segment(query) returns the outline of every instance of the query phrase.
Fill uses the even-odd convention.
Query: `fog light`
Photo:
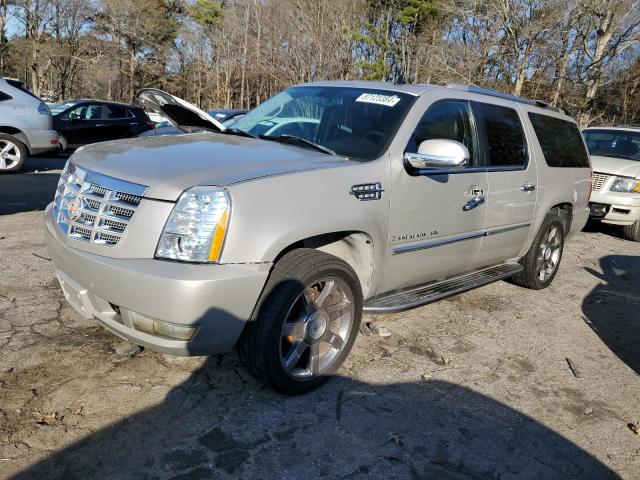
[[[163,337],[174,340],[180,340],[187,341],[192,339],[196,333],[197,327],[185,326],[173,324],[154,319],[132,312],[131,313],[131,318],[133,326],[136,330],[151,334],[151,335]]]

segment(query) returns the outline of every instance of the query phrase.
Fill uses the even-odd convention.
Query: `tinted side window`
[[[546,115],[534,113],[528,113],[529,117],[543,152],[546,163],[551,167],[578,168],[590,168],[589,159],[577,125],[571,122]]]
[[[9,95],[1,91],[0,92],[0,101],[3,101],[8,100],[13,98]]]
[[[473,131],[470,119],[468,102],[464,101],[449,100],[435,103],[425,113],[419,122],[410,139],[405,151],[411,153],[417,152],[419,146],[423,141],[433,139],[445,139],[458,141],[467,147],[471,155],[471,165],[475,164]]]
[[[68,114],[68,118],[71,120],[100,120],[102,117],[102,107],[99,105],[85,105],[72,110]]]
[[[473,102],[474,111],[478,130],[484,149],[485,165],[490,166],[515,166],[524,165],[527,160],[527,154],[526,141],[523,128],[516,110],[506,107],[483,103]]]
[[[127,112],[126,108],[118,105],[107,105],[105,106],[107,113],[107,119],[112,120],[119,119],[123,119],[127,118]]]

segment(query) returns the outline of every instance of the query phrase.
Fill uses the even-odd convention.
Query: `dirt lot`
[[[379,479],[640,478],[640,438],[627,425],[640,421],[640,247],[599,228],[579,235],[568,245],[558,277],[548,291],[527,291],[502,282],[416,310],[396,315],[364,317],[371,328],[364,328],[345,367],[326,386],[306,396],[287,398],[265,389],[244,372],[235,354],[205,358],[177,359],[146,350],[132,358],[118,356],[112,351],[113,337],[94,322],[82,320],[64,301],[43,241],[41,210],[52,195],[62,161],[32,160],[29,173],[0,177],[0,477],[23,479],[132,479],[278,479],[282,478]]]

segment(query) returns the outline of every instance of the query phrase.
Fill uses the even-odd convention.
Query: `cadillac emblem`
[[[76,197],[68,206],[69,220],[73,221],[77,221],[81,215],[81,211],[82,201],[80,197]]]

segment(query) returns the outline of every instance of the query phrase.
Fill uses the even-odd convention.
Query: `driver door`
[[[440,139],[455,140],[465,145],[469,151],[471,158],[466,166],[445,170],[431,170],[416,172],[402,164],[403,158],[392,158],[392,193],[390,199],[390,249],[384,279],[380,289],[381,293],[414,286],[454,276],[474,270],[486,217],[486,204],[481,203],[470,209],[462,209],[472,198],[484,195],[488,187],[487,173],[479,165],[478,145],[470,103],[465,98],[453,98],[435,102],[425,107],[424,113],[417,124],[405,149],[405,153],[415,153],[423,140]]]

